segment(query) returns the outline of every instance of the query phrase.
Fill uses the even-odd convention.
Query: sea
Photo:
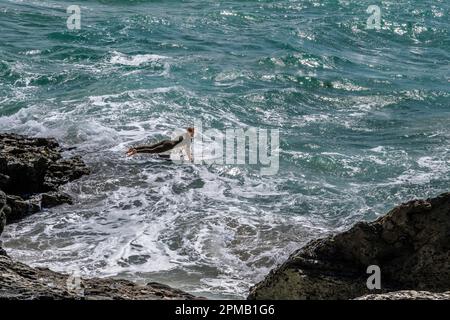
[[[450,2],[446,0],[258,0],[239,1],[173,0],[158,1],[122,0],[96,1],[0,0],[0,131],[56,139],[66,148],[65,157],[80,155],[93,173],[61,188],[74,198],[74,204],[47,209],[6,228],[2,238],[3,246],[13,258],[26,263],[84,277],[118,277],[141,283],[160,282],[211,299],[245,299],[250,288],[307,241],[346,230],[356,222],[374,220],[402,202],[417,198],[427,198],[450,190]],[[227,129],[277,133],[279,145],[268,150],[277,156],[278,166],[269,174],[262,174],[263,163],[181,162],[162,161],[150,155],[124,156],[129,147],[170,138],[199,122],[205,131],[214,129],[218,136],[206,143],[200,131],[194,139],[202,142],[207,151],[219,150]]]

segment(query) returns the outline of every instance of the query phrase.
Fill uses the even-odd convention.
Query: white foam
[[[342,82],[344,81],[334,81],[333,83],[332,81],[333,88],[348,91],[363,91],[368,90],[368,88],[354,84],[348,81]]]
[[[131,66],[139,66],[145,64],[157,62],[161,62],[168,59],[169,57],[155,54],[146,54],[130,55],[126,55],[120,52],[114,51],[110,59],[110,63],[115,64]]]
[[[227,16],[237,16],[237,14],[236,13],[229,10],[222,10],[220,13],[220,15]]]
[[[41,53],[43,51],[39,50],[30,50],[23,53],[25,55],[37,55]]]
[[[369,150],[371,151],[379,153],[385,152],[386,148],[383,146],[379,146],[375,147]]]
[[[425,157],[420,157],[417,161],[417,162],[420,167],[429,169],[433,172],[437,172],[444,173],[449,171],[450,169],[449,164],[449,160],[446,161],[442,159],[437,159],[433,157],[429,156],[423,156]]]

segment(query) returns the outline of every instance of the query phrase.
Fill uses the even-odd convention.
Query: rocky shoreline
[[[89,174],[89,170],[80,157],[63,158],[62,154],[64,150],[55,139],[43,138],[31,138],[14,134],[0,134],[0,236],[3,231],[5,225],[12,223],[34,214],[38,219],[38,212],[43,209],[66,203],[71,204],[72,200],[70,196],[60,191],[59,186]],[[146,285],[139,285],[129,281],[110,278],[99,278],[83,279],[69,275],[55,272],[45,268],[33,268],[10,258],[5,250],[0,247],[0,299],[161,299],[199,299],[194,296],[184,292],[158,283],[150,283]]]
[[[361,300],[450,299],[450,193],[445,193],[435,198],[411,201],[397,207],[375,221],[357,223],[347,231],[324,238],[312,241],[292,254],[284,263],[270,272],[265,279],[251,288],[248,298],[253,300],[268,299],[356,299]],[[12,223],[34,214],[37,219],[40,210],[73,201],[70,196],[60,191],[59,186],[89,174],[89,170],[80,157],[64,158],[61,153],[65,150],[53,139],[28,137],[12,134],[0,134],[0,236],[6,224]],[[0,245],[0,299],[200,299],[185,292],[157,283],[139,285],[129,281],[110,278],[75,278],[70,275],[54,272],[45,268],[34,268],[13,260]],[[378,266],[381,273],[381,289],[369,290],[367,286],[367,266]]]
[[[372,222],[360,222],[345,232],[309,242],[307,245],[293,253],[283,264],[270,272],[265,279],[250,289],[249,299],[364,299],[383,300],[412,299],[450,299],[450,192],[425,200],[414,200],[396,207],[387,214]],[[367,273],[367,268],[374,265],[380,268],[381,288],[368,290],[367,281],[372,273]]]

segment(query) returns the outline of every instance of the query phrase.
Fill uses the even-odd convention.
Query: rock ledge
[[[428,296],[448,298],[446,294],[438,295],[433,294],[450,290],[450,193],[446,193],[434,198],[423,200],[414,200],[397,207],[375,221],[358,223],[345,232],[309,242],[306,246],[293,253],[282,265],[271,271],[265,279],[251,288],[248,299],[352,299],[364,296],[374,298],[374,294],[403,290],[430,291]],[[378,265],[381,271],[381,290],[369,290],[366,285],[369,276],[366,272],[369,265]],[[394,297],[393,293],[379,297]],[[395,297],[408,297],[404,294]]]

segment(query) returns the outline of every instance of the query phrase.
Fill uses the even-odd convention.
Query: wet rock
[[[0,210],[1,212],[6,204],[7,198],[6,199],[6,195],[0,188]]]
[[[6,224],[6,214],[4,211],[4,210],[6,207],[6,194],[4,194],[4,192],[0,190],[0,235],[1,235],[4,229],[4,227]]]
[[[431,199],[410,201],[395,208],[384,216],[371,223],[359,222],[347,231],[326,238],[313,241],[291,255],[285,263],[270,272],[268,276],[250,290],[249,299],[351,299],[370,294],[402,290],[417,290],[435,292],[450,291],[450,192]],[[380,267],[382,283],[381,290],[373,292],[368,289],[366,283],[369,276],[366,272],[369,265],[376,265]]]
[[[7,193],[20,195],[34,193],[40,193],[50,191],[56,191],[59,186],[70,181],[77,179],[90,172],[79,156],[68,159],[63,159],[61,153],[62,149],[54,139],[40,138],[29,138],[24,136],[12,134],[0,134],[0,172],[3,176],[0,180],[4,183],[3,190]],[[5,175],[8,178],[6,183]]]
[[[40,211],[40,206],[38,202],[34,199],[25,200],[19,196],[11,195],[7,195],[7,203],[10,209],[10,213],[6,216],[7,218],[7,223],[11,223],[22,219],[36,212]]]
[[[71,204],[73,203],[72,198],[68,195],[62,192],[58,192],[52,191],[53,192],[49,192],[41,194],[40,197],[41,207],[44,208],[50,208],[63,204]]]
[[[8,184],[10,179],[9,176],[0,173],[0,189],[4,189],[7,185]]]
[[[7,197],[5,193],[1,190],[0,191],[0,235],[1,235],[3,231],[6,224],[6,215],[10,213],[10,209],[7,205]],[[0,256],[2,255],[6,256],[6,251],[0,247]]]
[[[6,214],[2,211],[0,211],[0,236],[3,231],[6,224]]]
[[[152,283],[145,285],[139,285],[129,281],[107,278],[94,278],[88,279],[55,272],[44,268],[33,268],[21,263],[14,261],[8,257],[0,255],[0,299],[16,300],[47,299],[103,300],[120,299],[130,299],[134,300],[147,299],[199,299],[194,296],[179,290],[163,285]]]
[[[69,159],[64,159],[59,161],[55,163],[50,164],[48,168],[47,173],[44,178],[44,186],[50,190],[56,190],[59,186],[80,178],[84,175],[89,174],[89,170],[86,166],[80,156],[76,156]]]
[[[0,188],[8,194],[7,201],[10,208],[10,213],[6,215],[7,223],[19,220],[44,208],[52,207],[64,203],[71,203],[72,201],[69,196],[58,191],[59,186],[89,174],[89,170],[79,156],[65,159],[61,156],[62,149],[54,138],[31,138],[14,134],[0,134]]]

